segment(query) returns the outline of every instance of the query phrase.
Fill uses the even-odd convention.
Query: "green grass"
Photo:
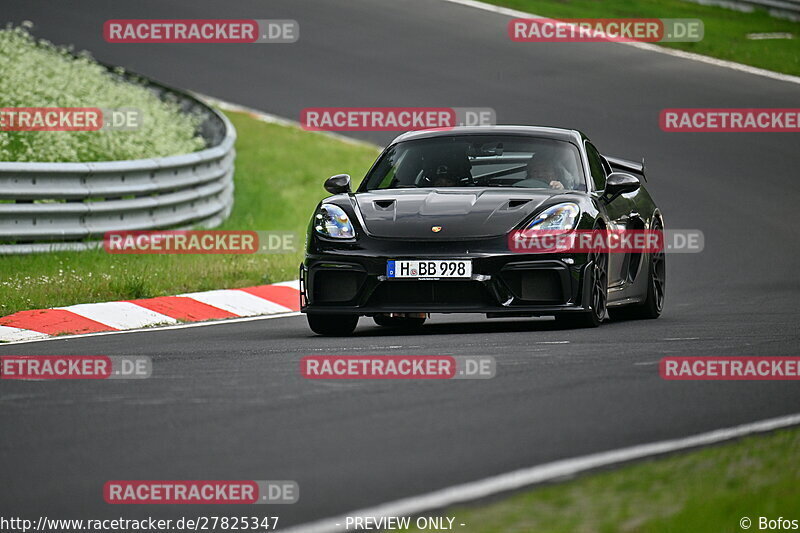
[[[465,527],[455,529],[473,533],[605,533],[620,532],[643,533],[719,533],[740,531],[739,520],[745,516],[754,521],[750,531],[758,531],[758,517],[800,519],[800,429],[790,429],[763,436],[753,436],[728,444],[626,466],[619,469],[586,475],[574,480],[522,492],[488,504],[458,507],[445,510],[442,515],[456,518],[455,524],[465,523]]]
[[[171,295],[182,292],[241,287],[295,279],[303,251],[286,254],[221,255],[113,255],[101,250],[82,252],[60,252],[19,256],[0,256],[0,317],[17,311],[92,302]],[[316,203],[327,194],[322,187],[325,178],[336,173],[351,173],[356,181],[365,173],[378,152],[370,146],[346,143],[328,136],[303,131],[297,128],[265,123],[240,113],[227,113],[238,131],[235,182],[235,201],[232,216],[218,229],[235,230],[269,230],[298,232],[301,249],[307,224]]]
[[[103,66],[97,63],[86,53],[73,55],[68,48],[58,47],[46,41],[37,41],[28,31],[30,23],[23,26],[0,28],[0,107],[68,107],[135,108],[141,112],[142,126],[130,131],[108,130],[77,132],[32,132],[0,131],[0,161],[31,162],[78,162],[138,159],[181,154],[202,149],[206,143],[196,132],[201,117],[181,113],[176,102],[162,100],[142,84],[129,82],[113,75]]]
[[[520,10],[542,16],[561,18],[619,18],[632,17],[655,18],[698,18],[704,22],[705,32],[703,41],[692,43],[663,43],[668,47],[728,60],[788,74],[800,75],[800,23],[772,17],[764,10],[758,9],[749,14],[714,6],[706,6],[679,0],[485,0],[490,3]],[[794,34],[794,39],[784,40],[747,40],[746,35],[750,33],[768,33],[786,32]],[[520,43],[520,45],[536,46],[536,43]]]

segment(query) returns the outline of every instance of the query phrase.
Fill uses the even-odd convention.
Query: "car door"
[[[609,230],[618,229],[628,229],[632,222],[631,217],[632,204],[630,199],[624,195],[619,195],[608,203],[602,197],[606,180],[611,171],[610,165],[594,146],[589,141],[585,144],[594,190],[593,192],[600,205],[604,207],[609,223]],[[609,301],[615,293],[623,290],[627,281],[630,262],[630,254],[616,253],[609,253]]]

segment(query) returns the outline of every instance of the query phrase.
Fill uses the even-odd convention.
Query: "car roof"
[[[490,126],[442,128],[412,131],[402,134],[394,139],[390,144],[392,145],[398,142],[430,138],[464,135],[523,135],[548,138],[557,140],[570,141],[580,145],[582,140],[587,137],[578,130],[553,127],[509,125]]]

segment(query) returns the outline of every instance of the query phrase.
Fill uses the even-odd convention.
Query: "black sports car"
[[[300,267],[301,307],[313,331],[327,336],[352,334],[360,316],[371,316],[378,325],[402,327],[420,326],[431,313],[485,313],[487,317],[552,315],[571,326],[597,327],[605,317],[657,318],[664,302],[665,262],[663,251],[619,253],[592,251],[584,253],[520,253],[510,249],[508,235],[516,230],[553,231],[633,229],[661,231],[664,227],[661,213],[643,186],[644,164],[601,155],[585,135],[575,130],[517,125],[410,132],[399,136],[383,151],[355,193],[351,191],[349,175],[331,176],[324,185],[332,195],[318,204],[309,226],[305,260]]]

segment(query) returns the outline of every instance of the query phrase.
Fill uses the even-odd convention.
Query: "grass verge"
[[[617,470],[591,474],[561,484],[545,486],[516,494],[493,503],[448,509],[441,514],[457,518],[454,523],[464,523],[470,533],[602,533],[621,532],[644,533],[729,532],[743,531],[739,524],[740,518],[747,517],[752,521],[751,530],[758,530],[759,517],[800,519],[800,429],[794,428],[765,435],[748,437],[735,442],[623,467]]]
[[[800,75],[800,23],[772,17],[764,9],[756,9],[750,13],[678,0],[620,0],[610,1],[588,0],[484,0],[489,3],[520,10],[542,16],[558,18],[624,18],[631,17],[654,18],[697,18],[703,21],[705,29],[704,40],[693,43],[662,43],[663,46],[714,57],[793,75]],[[793,33],[794,39],[750,40],[746,36],[752,33]],[[535,42],[526,44],[535,47]]]
[[[295,279],[302,252],[287,254],[221,255],[111,255],[102,250],[81,252],[62,252],[14,256],[0,256],[0,317],[22,310],[93,302],[152,297],[192,291],[242,287]],[[303,131],[297,128],[265,123],[240,113],[227,113],[238,131],[234,207],[231,216],[219,229],[293,231],[300,235],[300,245],[313,208],[326,193],[322,186],[324,178],[347,171],[355,177],[365,174],[378,152],[369,146],[346,143],[331,137]]]

